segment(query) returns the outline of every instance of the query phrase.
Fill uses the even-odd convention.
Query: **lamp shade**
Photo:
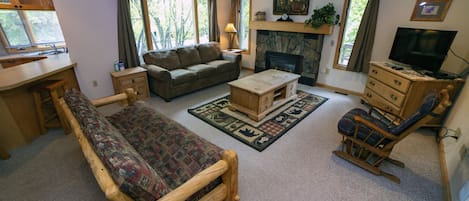
[[[228,33],[235,33],[237,32],[236,28],[235,28],[233,23],[228,23],[225,28],[224,31]]]

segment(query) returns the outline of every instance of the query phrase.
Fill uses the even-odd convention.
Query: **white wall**
[[[89,0],[53,0],[56,10],[72,60],[78,63],[75,70],[80,87],[84,94],[91,98],[103,97],[114,93],[110,73],[113,69],[113,62],[118,59],[117,26],[117,1],[113,0],[103,0],[99,1]],[[93,80],[98,81],[98,86],[93,88],[92,84]]]

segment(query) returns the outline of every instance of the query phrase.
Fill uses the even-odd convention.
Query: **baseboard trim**
[[[350,90],[340,88],[324,84],[320,83],[315,83],[316,86],[321,87],[344,94],[351,94],[357,96],[362,96],[363,94],[363,93]]]
[[[446,161],[445,151],[445,147],[442,141],[441,140],[438,144],[439,150],[440,166],[442,179],[444,198],[444,200],[449,201],[453,200],[452,199],[450,186],[449,181],[448,171]],[[440,135],[439,133],[436,135]]]

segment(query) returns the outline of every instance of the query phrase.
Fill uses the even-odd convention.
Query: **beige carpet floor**
[[[443,200],[443,195],[437,145],[432,132],[428,130],[422,130],[409,136],[396,146],[392,156],[406,163],[406,168],[402,169],[387,163],[383,163],[383,168],[401,178],[401,184],[396,184],[382,177],[377,177],[333,155],[332,151],[338,148],[341,137],[337,133],[337,121],[345,112],[355,107],[362,107],[359,97],[342,95],[321,88],[299,85],[299,89],[329,98],[329,100],[278,140],[261,153],[236,140],[188,113],[186,109],[228,94],[228,86],[223,84],[165,102],[158,97],[152,97],[147,102],[166,115],[189,128],[204,138],[223,148],[236,150],[239,158],[239,193],[242,201],[300,201],[319,200],[323,201],[348,200],[356,201],[371,200]],[[0,162],[0,201],[29,200],[33,201],[42,200],[105,200],[97,185],[73,135],[63,135],[62,130],[51,130],[45,135],[40,137],[29,145],[12,151],[12,159]],[[101,109],[107,113],[115,111],[117,107],[112,106]]]

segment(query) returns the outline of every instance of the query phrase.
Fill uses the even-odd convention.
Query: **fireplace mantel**
[[[327,35],[332,34],[333,30],[333,26],[331,25],[323,25],[317,29],[312,28],[311,26],[307,26],[306,27],[304,23],[288,22],[284,22],[264,21],[250,21],[250,23],[249,28],[255,30],[264,30],[277,31],[292,32],[303,33],[322,34]]]

